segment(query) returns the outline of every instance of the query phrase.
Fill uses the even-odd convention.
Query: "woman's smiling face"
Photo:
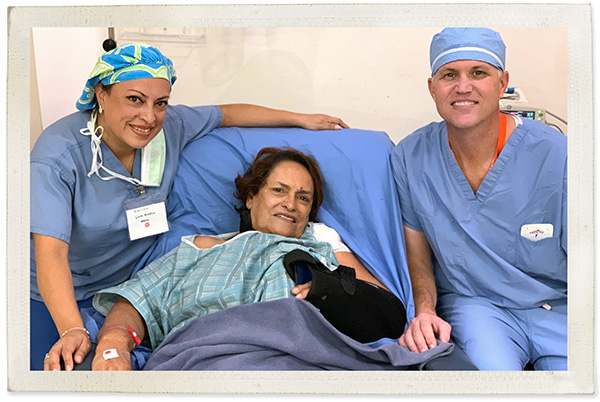
[[[263,185],[256,194],[246,199],[246,206],[250,211],[252,225],[255,230],[266,233],[275,234],[287,237],[298,238],[302,236],[309,219],[309,215],[312,207],[314,194],[313,181],[307,169],[299,163],[290,161],[284,161],[277,164],[273,169]]]
[[[95,88],[98,102],[104,111],[98,115],[98,125],[103,127],[103,140],[115,154],[145,147],[162,129],[167,110],[168,102],[171,90],[171,85],[167,80],[160,78],[144,78],[115,83],[105,90],[99,83]]]

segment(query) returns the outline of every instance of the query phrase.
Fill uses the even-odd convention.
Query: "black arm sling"
[[[304,251],[298,249],[292,251],[285,255],[283,263],[288,274],[297,285],[313,280],[306,300],[318,309],[325,318],[338,330],[348,336],[362,343],[373,342],[382,338],[398,339],[402,334],[406,323],[406,311],[402,302],[392,293],[371,283],[356,278],[354,269],[343,265],[339,266],[335,271],[331,271],[319,261]]]

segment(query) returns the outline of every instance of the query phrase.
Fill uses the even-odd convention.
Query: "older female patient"
[[[323,199],[322,178],[317,162],[311,157],[292,149],[265,148],[261,150],[246,173],[236,179],[237,197],[244,203],[241,209],[242,225],[254,230],[218,236],[194,236],[184,237],[180,246],[140,271],[135,278],[121,285],[98,292],[93,305],[107,316],[99,335],[93,366],[93,370],[131,370],[130,353],[141,339],[148,339],[155,349],[168,335],[194,318],[238,305],[283,298],[292,295],[302,298],[308,293],[310,284],[296,286],[287,274],[282,261],[284,255],[295,249],[304,250],[326,264],[329,269],[335,270],[339,263],[356,269],[356,277],[383,288],[382,284],[373,277],[343,243],[335,231],[322,224],[309,222],[315,218]],[[47,369],[57,368],[49,363]]]

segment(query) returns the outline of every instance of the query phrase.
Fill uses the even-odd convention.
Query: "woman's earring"
[[[99,114],[103,113],[103,110],[101,106],[99,104],[99,109],[98,110]]]

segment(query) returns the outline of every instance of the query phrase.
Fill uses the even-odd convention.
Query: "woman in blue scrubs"
[[[324,115],[308,115],[243,104],[193,107],[168,105],[171,89],[176,77],[172,62],[153,47],[141,44],[120,46],[100,57],[77,103],[78,112],[65,117],[47,128],[40,136],[31,153],[31,268],[31,339],[30,362],[32,370],[42,370],[45,356],[51,348],[61,354],[66,370],[81,362],[91,347],[91,341],[81,311],[93,311],[90,300],[98,290],[119,284],[128,279],[135,264],[151,246],[158,234],[168,230],[165,203],[171,188],[180,153],[186,144],[221,126],[297,126],[312,130],[348,128],[340,119]]]

